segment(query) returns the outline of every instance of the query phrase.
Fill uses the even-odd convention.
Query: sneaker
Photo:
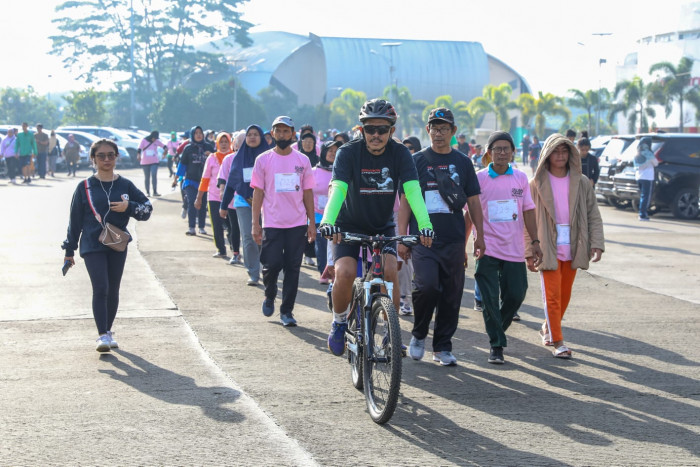
[[[196,236],[196,233],[194,228],[189,228],[185,233],[185,235],[190,236]]]
[[[333,320],[331,330],[328,337],[328,347],[332,354],[339,356],[343,355],[346,345],[345,333],[347,329],[347,322],[339,323]]]
[[[181,217],[182,219],[186,219],[187,217],[187,209],[183,208],[181,211]]]
[[[158,193],[154,191],[154,192],[153,196],[155,197],[159,197],[162,195]]]
[[[316,266],[316,264],[313,258],[307,257],[304,258],[304,263],[307,265],[312,266]]]
[[[290,312],[291,313],[281,313],[280,316],[280,321],[284,327],[292,327],[297,326],[297,322],[293,316],[294,315]]]
[[[512,321],[521,321],[521,318],[517,312],[513,315]]]
[[[117,341],[114,339],[114,335],[112,331],[107,331],[107,335],[109,339],[110,347],[111,349],[119,348]]]
[[[503,351],[503,347],[491,347],[490,354],[488,361],[489,363],[498,364],[503,364],[504,362]]]
[[[216,253],[211,256],[214,258],[216,258],[229,259],[227,255],[219,252]]]
[[[404,316],[412,315],[413,313],[412,307],[408,301],[404,302],[405,301],[401,301],[400,304],[399,315]]]
[[[416,337],[412,337],[410,342],[409,349],[409,354],[413,360],[420,360],[423,358],[425,350],[425,339],[417,339]]]
[[[449,351],[442,351],[438,352],[433,352],[433,361],[438,362],[443,366],[453,366],[457,364],[457,360],[455,356]]]
[[[256,286],[259,284],[259,280],[257,279],[248,278],[247,285],[250,286]]]
[[[206,235],[207,235],[207,233],[204,228],[199,228],[198,230],[199,234]]]
[[[648,217],[639,216],[638,219],[640,221],[650,221],[650,218]]]
[[[108,335],[106,334],[102,334],[96,341],[96,351],[101,352],[99,353],[109,352],[111,348],[110,345],[110,339]]]
[[[479,312],[483,312],[483,303],[479,300],[474,299],[474,310]]]
[[[262,304],[262,311],[264,316],[269,317],[273,315],[274,313],[274,299],[265,299]]]
[[[231,265],[241,264],[240,253],[234,253],[229,262],[230,266]]]

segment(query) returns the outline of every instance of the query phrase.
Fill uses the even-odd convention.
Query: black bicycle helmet
[[[376,98],[365,102],[360,111],[359,118],[360,122],[370,119],[383,119],[389,121],[393,125],[396,123],[398,116],[394,107],[391,103],[383,99]]]

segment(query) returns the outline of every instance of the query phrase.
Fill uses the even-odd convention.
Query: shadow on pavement
[[[110,354],[101,354],[101,359],[110,363],[119,371],[101,369],[97,371],[109,375],[114,379],[132,387],[140,392],[169,404],[199,406],[205,415],[216,421],[232,423],[241,423],[246,417],[226,406],[237,401],[240,396],[238,392],[226,387],[201,387],[196,384],[193,378],[179,374],[153,364],[138,355],[117,348]]]

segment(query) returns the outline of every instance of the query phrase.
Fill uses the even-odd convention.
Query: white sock
[[[333,313],[334,317],[333,321],[337,323],[344,323],[347,321],[347,317],[349,313],[347,310],[342,313]]]

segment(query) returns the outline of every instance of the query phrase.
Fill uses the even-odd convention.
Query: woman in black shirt
[[[112,140],[102,139],[94,143],[90,149],[90,158],[96,169],[96,173],[78,185],[72,199],[67,237],[62,246],[65,251],[64,261],[74,266],[74,251],[79,248],[80,255],[84,260],[93,287],[92,305],[95,322],[98,330],[97,352],[106,352],[118,347],[111,330],[118,309],[120,284],[128,249],[117,251],[101,243],[98,239],[106,222],[129,234],[126,229],[130,217],[140,220],[148,220],[152,211],[152,206],[147,197],[128,180],[115,173],[116,160],[119,155],[117,146]]]

